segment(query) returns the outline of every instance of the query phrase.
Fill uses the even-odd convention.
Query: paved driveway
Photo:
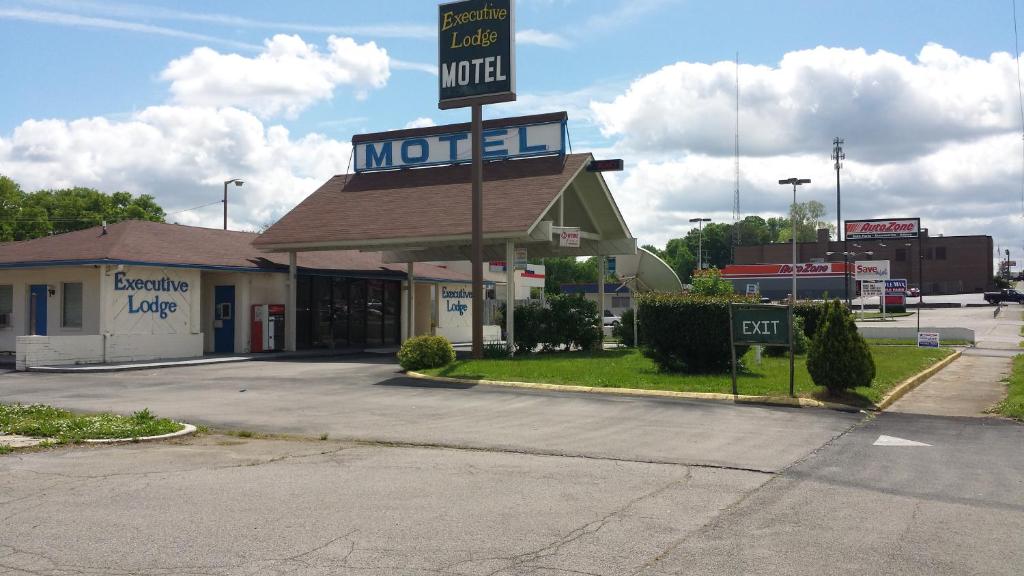
[[[130,412],[146,407],[161,415],[217,427],[318,436],[326,432],[333,438],[480,448],[542,454],[564,454],[647,462],[689,463],[757,470],[776,471],[798,460],[855,424],[861,416],[824,410],[763,407],[665,399],[626,398],[580,393],[556,393],[491,387],[433,384],[404,377],[390,359],[368,357],[335,361],[255,362],[97,374],[60,374],[20,373],[0,375],[0,402],[40,402],[77,410]]]

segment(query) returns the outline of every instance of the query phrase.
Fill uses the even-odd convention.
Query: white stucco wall
[[[472,342],[472,285],[461,283],[438,283],[437,318],[437,326],[434,334],[442,336],[455,343]],[[485,341],[500,339],[501,327],[486,324],[483,328]]]
[[[46,284],[55,292],[47,297],[47,334],[53,336],[94,335],[99,334],[100,324],[100,267],[90,265],[20,269],[8,269],[0,270],[0,284],[12,286],[13,297],[12,326],[0,329],[0,351],[10,352],[16,350],[16,337],[30,334],[29,318],[30,285]],[[62,328],[61,323],[63,283],[80,282],[83,286],[82,302],[83,306],[82,328]]]
[[[203,296],[200,321],[204,334],[203,350],[207,353],[214,352],[214,303],[216,286],[235,286],[235,353],[250,353],[251,316],[251,306],[255,304],[287,304],[287,274],[281,273],[253,272],[213,272],[207,271],[202,273]]]

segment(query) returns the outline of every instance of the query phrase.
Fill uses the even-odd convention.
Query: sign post
[[[483,358],[483,218],[482,214],[483,178],[482,105],[491,103],[515,101],[515,51],[514,0],[462,0],[439,5],[439,42],[438,47],[439,69],[439,109],[447,109],[470,106],[472,110],[471,136],[472,140],[472,233],[471,250],[473,294],[472,317],[472,354],[474,358]]]
[[[737,395],[736,362],[735,345],[763,345],[786,346],[790,351],[790,395],[794,396],[794,374],[793,351],[792,308],[786,305],[730,304],[730,336],[732,355],[732,376],[733,394]]]

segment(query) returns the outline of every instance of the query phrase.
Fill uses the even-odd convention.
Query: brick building
[[[797,242],[797,262],[844,262],[844,250],[850,252],[850,260],[889,260],[891,264],[891,278],[907,278],[909,286],[921,288],[924,294],[947,294],[981,292],[993,288],[994,265],[993,260],[993,238],[986,235],[956,236],[930,236],[924,228],[919,239],[862,240],[845,242],[829,241],[827,230],[819,230],[817,242]],[[792,248],[789,242],[749,246],[738,246],[735,250],[735,264],[779,264],[792,262]],[[916,261],[921,254],[920,268]]]

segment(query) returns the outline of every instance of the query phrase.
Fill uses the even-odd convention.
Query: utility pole
[[[735,123],[734,156],[734,175],[735,181],[734,194],[733,217],[732,251],[731,258],[732,262],[736,263],[735,253],[736,247],[740,245],[741,241],[740,220],[741,220],[740,211],[741,213],[739,182],[740,176],[739,155],[739,65],[738,52],[736,53],[735,82]]]
[[[845,140],[835,136],[833,143],[833,149],[831,158],[834,162],[834,168],[836,172],[837,214],[837,241],[843,241],[844,261],[844,293],[848,308],[850,304],[849,287],[849,261],[847,245],[842,225],[841,214],[840,173],[842,166],[842,162],[845,158],[845,154],[842,147]]]

